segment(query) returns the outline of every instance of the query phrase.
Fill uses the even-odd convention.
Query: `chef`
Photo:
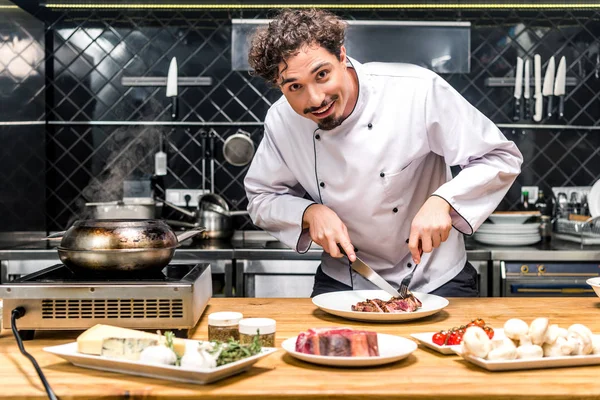
[[[395,287],[415,268],[410,290],[446,296],[477,296],[476,271],[467,261],[463,235],[471,235],[498,205],[521,170],[522,156],[514,143],[507,140],[495,125],[468,102],[442,78],[427,69],[407,64],[375,63],[363,64],[347,55],[344,45],[346,22],[323,10],[286,10],[254,34],[249,53],[249,61],[254,73],[280,89],[284,95],[271,106],[265,118],[264,135],[244,182],[249,203],[248,210],[253,222],[299,253],[307,252],[313,241],[324,249],[321,264],[316,273],[312,296],[333,291],[375,288],[352,270],[349,264],[358,256]],[[449,166],[460,166],[461,172],[453,178]],[[347,255],[339,252],[338,243]]]

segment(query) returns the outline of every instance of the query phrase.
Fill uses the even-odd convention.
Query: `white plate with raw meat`
[[[386,334],[356,330],[349,328],[317,328],[304,332],[297,336],[285,340],[282,344],[283,349],[292,356],[304,361],[321,365],[341,367],[355,367],[376,366],[391,363],[404,359],[417,349],[417,344],[413,341],[402,337]],[[315,351],[329,355],[310,354]],[[317,344],[318,350],[313,350],[313,344]]]
[[[353,311],[353,306],[357,309],[368,309],[364,303],[368,301],[378,300],[373,306],[372,310],[382,310],[381,303],[385,303],[391,300],[391,296],[386,292],[382,290],[355,290],[353,291],[343,291],[326,293],[316,296],[312,299],[313,303],[322,310],[334,315],[354,320],[388,322],[413,320],[432,315],[440,311],[449,304],[448,300],[442,297],[430,294],[415,292],[412,293],[421,303],[419,307],[415,309],[414,305],[409,303],[407,308],[405,303],[399,303],[405,300],[398,300],[386,311]],[[408,311],[401,311],[402,307]]]

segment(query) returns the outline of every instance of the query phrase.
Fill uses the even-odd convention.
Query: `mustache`
[[[324,107],[337,100],[338,100],[339,96],[338,95],[334,95],[329,98],[324,99],[320,106],[316,107],[305,108],[303,112],[306,114],[314,112]]]

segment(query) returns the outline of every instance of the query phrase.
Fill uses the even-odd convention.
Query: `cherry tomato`
[[[434,334],[432,339],[433,343],[437,344],[437,345],[441,346],[445,344],[448,336],[448,333],[445,331],[441,331]]]
[[[479,326],[473,321],[467,324],[467,328],[470,327],[475,326]]]
[[[494,335],[494,331],[492,327],[485,325],[483,328],[489,338],[492,339]]]
[[[478,326],[483,327],[485,326],[485,321],[483,319],[479,318],[476,319],[472,321]]]
[[[448,338],[447,345],[457,345],[461,343],[462,341],[463,335],[464,334],[457,330],[458,331],[455,331],[451,332]]]

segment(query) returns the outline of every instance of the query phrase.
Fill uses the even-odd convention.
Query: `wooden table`
[[[245,399],[301,399],[335,398],[356,399],[362,398],[453,399],[527,399],[600,398],[600,366],[564,368],[510,372],[489,372],[468,363],[456,356],[445,356],[421,347],[405,360],[386,366],[362,369],[329,368],[305,363],[289,356],[281,350],[261,360],[248,372],[205,386],[172,382],[79,368],[41,350],[45,346],[66,343],[74,340],[79,332],[55,332],[37,332],[35,341],[26,342],[26,348],[39,362],[56,394],[62,399],[109,398],[125,398],[156,399],[160,398]],[[508,318],[518,317],[530,322],[534,317],[547,316],[554,323],[567,327],[573,323],[583,323],[596,332],[600,332],[600,298],[499,298],[451,299],[448,308],[433,316],[411,322],[387,324],[370,324],[350,321],[329,315],[315,308],[309,299],[270,299],[214,298],[191,336],[198,339],[207,339],[207,315],[212,312],[229,310],[240,311],[247,317],[269,317],[277,320],[277,344],[311,327],[352,326],[408,337],[411,333],[433,331],[459,325],[476,317],[484,318],[492,326],[501,327]],[[10,331],[4,329],[0,337],[0,398],[45,398],[45,392],[30,362],[20,354]]]

